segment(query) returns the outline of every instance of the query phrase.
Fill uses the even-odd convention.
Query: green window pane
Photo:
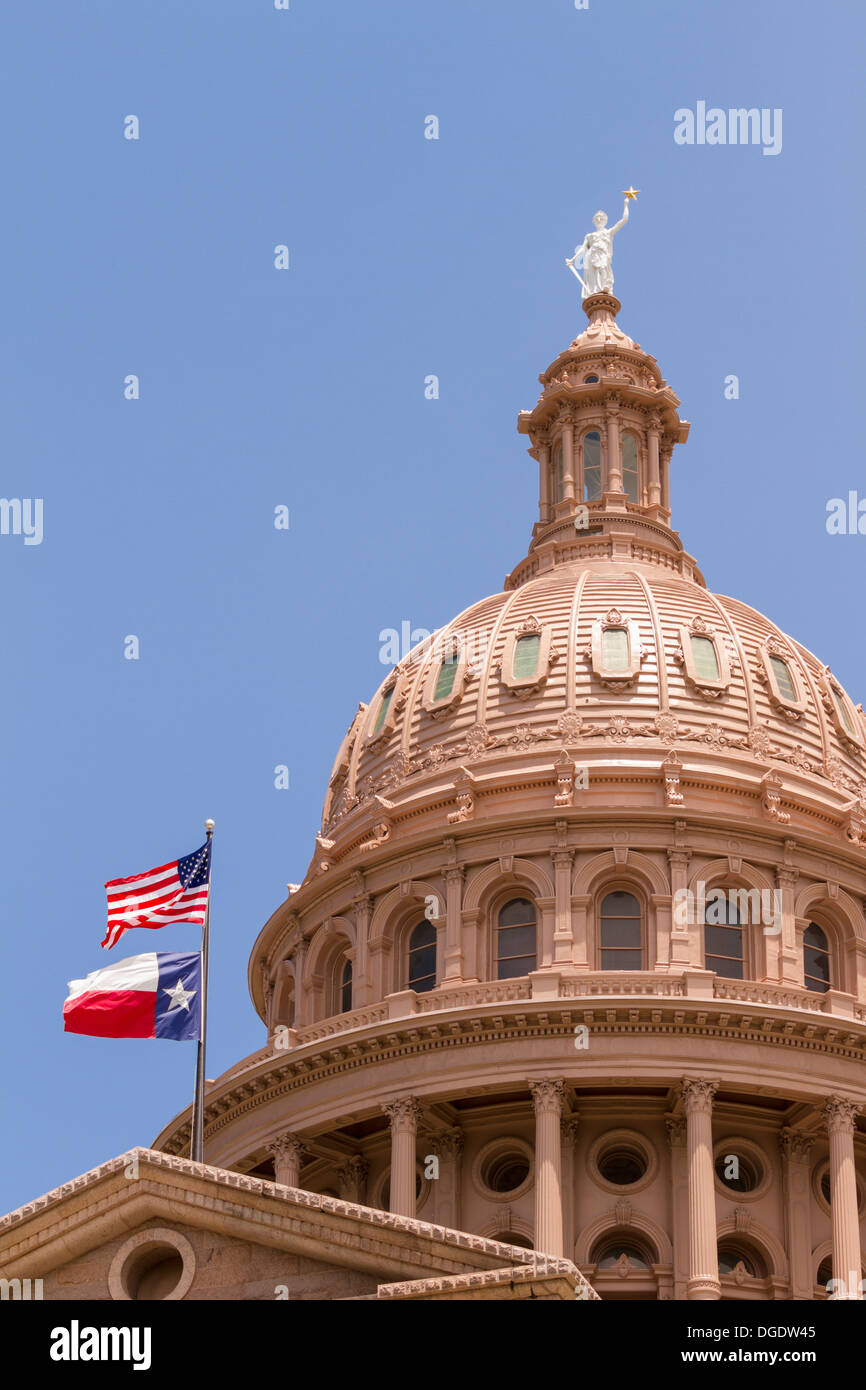
[[[698,679],[708,681],[719,681],[720,675],[714,640],[706,637],[692,636],[691,641],[692,655],[695,669]]]
[[[786,700],[797,701],[797,694],[788,664],[778,656],[770,656],[770,662],[779,694]]]
[[[541,640],[540,635],[528,635],[519,638],[516,645],[513,663],[513,678],[518,679],[535,675],[537,667]]]
[[[853,734],[854,730],[848,711],[846,702],[835,688],[831,686],[832,696],[840,718],[844,726],[848,732]]]
[[[384,694],[381,700],[374,728],[374,732],[378,732],[383,726],[386,719],[394,691],[393,687]]]
[[[607,628],[603,633],[603,666],[605,670],[610,672],[627,671],[629,667],[629,642],[627,630],[623,628]]]
[[[442,661],[440,666],[433,697],[434,702],[447,698],[452,692],[460,659],[458,653],[454,653]]]

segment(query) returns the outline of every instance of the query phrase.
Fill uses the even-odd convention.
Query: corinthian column
[[[414,1096],[405,1096],[382,1105],[382,1110],[389,1116],[391,1133],[390,1212],[414,1219],[416,1211],[416,1144],[418,1123],[421,1115],[421,1106]]]
[[[720,1298],[715,1207],[712,1125],[713,1098],[719,1083],[700,1079],[683,1079],[681,1093],[686,1116],[689,1207],[689,1275],[686,1298],[696,1301],[712,1301]]]
[[[813,1275],[811,1267],[810,1197],[809,1186],[809,1156],[814,1137],[786,1126],[780,1132],[780,1145],[782,1164],[782,1183],[792,1300],[811,1300],[813,1296]]]
[[[829,1136],[832,1233],[833,1246],[832,1267],[837,1290],[836,1298],[860,1299],[861,1255],[853,1140],[856,1116],[863,1107],[844,1097],[833,1094],[824,1104],[823,1112]]]
[[[561,1259],[563,1255],[563,1234],[560,1125],[565,1086],[563,1079],[545,1079],[528,1083],[533,1100],[536,1120],[535,1160],[535,1250]]]
[[[268,1153],[272,1155],[274,1162],[276,1183],[293,1188],[299,1188],[302,1157],[305,1151],[303,1143],[297,1134],[286,1132],[266,1146]]]

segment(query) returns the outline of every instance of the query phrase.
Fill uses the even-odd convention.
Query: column
[[[686,1139],[686,1121],[682,1115],[667,1115],[665,1119],[670,1153],[671,1177],[671,1202],[673,1233],[673,1298],[678,1301],[686,1300],[689,1270],[689,1193]]]
[[[672,902],[671,928],[668,943],[662,943],[660,932],[658,938],[658,956],[656,968],[663,968],[669,963],[672,969],[682,969],[699,964],[702,958],[700,936],[703,930],[703,923],[698,921],[699,914],[695,908],[689,909],[689,904],[692,900],[685,896],[688,886],[688,874],[691,851],[681,848],[668,848],[667,853],[670,869]]]
[[[659,506],[661,502],[660,455],[660,433],[661,421],[658,415],[654,414],[649,417],[648,428],[648,500],[649,506]]]
[[[837,1287],[837,1297],[860,1299],[861,1255],[853,1140],[856,1116],[863,1107],[842,1096],[834,1095],[826,1100],[823,1111],[829,1137],[832,1234],[833,1246],[833,1279],[841,1282]]]
[[[790,1271],[791,1295],[792,1300],[813,1300],[813,1275],[811,1264],[810,1197],[809,1178],[809,1158],[813,1137],[786,1126],[780,1133],[780,1147],[782,1171],[782,1186],[786,1233],[786,1246]]]
[[[760,928],[765,954],[765,966],[768,978],[773,978],[771,964],[774,946],[777,960],[776,976],[781,982],[802,988],[803,976],[802,937],[798,937],[795,913],[795,892],[799,871],[786,867],[776,869],[776,883],[774,907],[780,906],[781,922],[762,923]],[[768,924],[771,929],[768,935],[765,929]]]
[[[372,897],[362,892],[353,902],[356,928],[356,954],[353,966],[353,1007],[358,1008],[372,1002],[373,997],[369,975],[368,951],[369,926],[372,913]]]
[[[337,1169],[340,1197],[345,1201],[361,1205],[365,1203],[366,1193],[366,1183],[369,1172],[369,1163],[361,1155],[354,1155]]]
[[[391,1133],[390,1212],[414,1219],[416,1211],[416,1143],[418,1123],[421,1116],[421,1106],[414,1096],[404,1096],[382,1105],[382,1110],[389,1116]]]
[[[612,397],[608,403],[606,413],[607,417],[608,461],[608,478],[605,490],[615,494],[623,492],[620,437],[619,406]]]
[[[673,445],[669,444],[664,447],[661,451],[661,479],[662,505],[665,510],[670,511],[670,501],[669,468]]]
[[[562,434],[563,458],[563,499],[573,502],[575,497],[574,461],[574,434],[573,417],[567,414],[563,417]]]
[[[553,962],[572,964],[574,949],[574,937],[571,914],[571,885],[574,850],[557,849],[552,854],[555,873],[555,921],[553,943]]]
[[[551,505],[550,448],[549,444],[543,444],[530,451],[539,462],[539,515],[542,523],[548,522],[551,518]]]
[[[435,1189],[436,1203],[436,1222],[454,1230],[461,1229],[461,1207],[460,1198],[462,1159],[464,1144],[464,1133],[459,1127],[453,1127],[437,1136],[434,1148],[439,1160],[439,1178]]]
[[[446,886],[446,917],[444,967],[444,981],[461,981],[463,977],[462,916],[462,887],[464,876],[464,868],[453,865],[445,870]]]
[[[712,1113],[713,1099],[719,1083],[700,1079],[684,1079],[681,1086],[681,1096],[686,1115],[686,1135],[688,1170],[689,1214],[689,1275],[686,1298],[696,1301],[718,1300],[720,1296],[717,1245],[712,1130]]]
[[[563,1256],[561,1149],[560,1124],[565,1085],[563,1079],[544,1079],[529,1082],[536,1117],[535,1158],[535,1250],[559,1258]]]
[[[294,1188],[300,1188],[300,1178],[302,1158],[305,1152],[304,1146],[299,1136],[291,1132],[287,1132],[271,1142],[266,1147],[268,1153],[273,1156],[275,1171],[275,1183]]]
[[[298,944],[294,954],[295,968],[294,972],[295,988],[295,1012],[294,1027],[299,1030],[310,1021],[308,1017],[309,997],[304,978],[306,966],[306,957],[308,950],[308,942],[301,940]]]
[[[577,1224],[575,1209],[575,1177],[574,1173],[575,1159],[575,1149],[579,1128],[579,1117],[574,1114],[561,1118],[560,1128],[562,1156],[562,1181],[563,1245],[566,1258],[573,1259]]]

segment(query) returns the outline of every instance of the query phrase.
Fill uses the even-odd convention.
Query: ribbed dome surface
[[[397,668],[389,732],[371,742],[370,731],[395,676],[391,673],[356,722],[337,763],[325,809],[325,834],[360,802],[377,794],[392,797],[415,777],[433,769],[482,764],[548,743],[554,758],[559,747],[596,757],[628,746],[698,752],[746,760],[759,775],[774,767],[788,779],[817,779],[848,797],[866,798],[863,720],[816,657],[754,609],[651,564],[603,561],[563,564],[509,592],[497,594],[473,605]],[[628,625],[641,646],[639,668],[629,685],[606,682],[592,661],[593,632],[605,624]],[[549,632],[550,654],[546,680],[530,692],[510,688],[504,678],[509,639],[532,631]],[[441,712],[424,704],[453,635],[468,656],[463,692]],[[725,689],[702,686],[691,679],[684,652],[691,635],[714,638],[718,665],[728,667]],[[795,700],[784,704],[767,668],[772,657],[785,662],[793,681]]]

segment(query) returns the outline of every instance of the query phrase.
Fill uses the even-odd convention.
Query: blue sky
[[[259,928],[307,866],[333,756],[356,707],[381,681],[379,631],[404,622],[431,629],[491,591],[527,549],[538,478],[514,421],[538,396],[537,376],[583,327],[578,285],[563,266],[600,206],[618,216],[625,186],[642,189],[615,249],[623,327],[657,357],[693,429],[673,460],[673,520],[715,590],[750,601],[829,662],[856,701],[866,697],[866,665],[858,620],[866,537],[826,534],[827,499],[866,489],[858,402],[863,390],[863,9],[858,0],[729,0],[725,6],[678,0],[489,0],[296,0],[282,13],[268,0],[88,0],[2,7],[0,109],[3,149],[2,496],[44,499],[43,543],[0,535],[3,630],[2,959],[4,982],[0,1210],[7,1210],[154,1134],[191,1097],[194,1045],[64,1036],[60,1014],[67,980],[103,965],[104,882],[194,850],[207,815],[215,820],[209,1076],[264,1042],[246,990],[246,958]],[[782,109],[783,149],[674,144],[674,112],[698,105]],[[196,928],[130,933],[115,954],[196,948]],[[140,400],[124,400],[124,377],[140,376]],[[289,245],[290,270],[274,269],[275,245]],[[274,789],[275,765],[289,766],[290,790]],[[290,507],[290,530],[273,529],[277,505]],[[424,378],[439,375],[440,399],[424,399]],[[123,139],[128,114],[140,118],[140,140]],[[140,660],[123,659],[126,636],[139,637]],[[724,399],[726,375],[739,376],[740,399]],[[439,140],[423,138],[429,114],[439,117]]]

